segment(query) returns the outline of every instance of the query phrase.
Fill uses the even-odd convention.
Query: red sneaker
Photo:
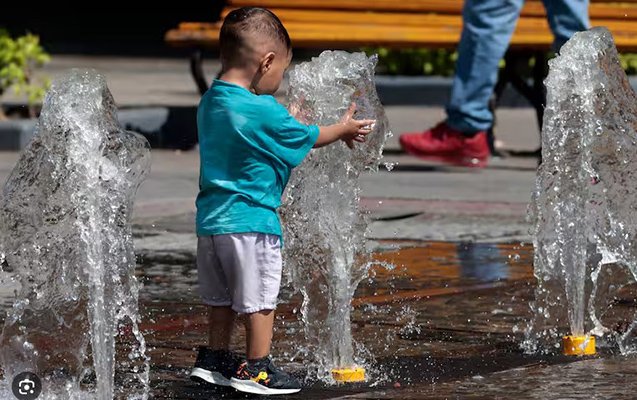
[[[454,165],[481,168],[486,166],[490,155],[486,131],[479,131],[470,137],[450,127],[443,122],[424,132],[402,134],[399,139],[402,147],[407,153],[424,159],[436,161]]]

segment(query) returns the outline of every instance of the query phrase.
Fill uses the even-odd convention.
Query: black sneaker
[[[230,386],[230,378],[233,376],[241,362],[241,358],[236,354],[230,351],[224,350],[219,350],[213,351],[205,347],[200,347],[195,365],[190,375],[191,379],[200,383],[208,383],[223,386]]]
[[[254,362],[243,362],[231,379],[230,385],[235,389],[242,392],[265,395],[286,394],[298,393],[301,389],[301,386],[297,379],[282,371],[275,367],[269,356],[262,359]]]

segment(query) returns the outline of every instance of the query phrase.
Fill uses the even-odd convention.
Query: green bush
[[[620,54],[620,61],[623,68],[628,75],[637,75],[637,54],[633,53],[629,53],[625,54]]]
[[[404,49],[396,50],[384,48],[365,48],[364,51],[369,55],[378,53],[379,59],[378,67],[381,74],[394,75],[413,75],[436,76],[452,76],[457,58],[457,52],[443,49]],[[634,53],[620,54],[620,61],[627,74],[632,75],[637,75],[637,54]],[[521,75],[530,74],[534,61],[533,57],[529,61],[529,68],[522,68]],[[500,61],[500,67],[504,67],[504,60]]]
[[[16,38],[12,38],[7,31],[0,29],[0,98],[8,90],[12,88],[17,94],[25,96],[28,102],[31,107],[41,101],[49,85],[49,80],[46,78],[40,81],[36,81],[34,77],[34,70],[42,66],[50,60],[50,56],[45,52],[39,42],[39,37],[32,34],[28,34]],[[0,119],[2,116],[2,110],[0,106]]]
[[[444,49],[410,49],[392,50],[385,48],[367,48],[363,50],[368,54],[378,54],[379,58],[378,65],[381,73],[389,75],[428,75],[449,76],[453,75],[454,67],[457,56],[457,52]]]

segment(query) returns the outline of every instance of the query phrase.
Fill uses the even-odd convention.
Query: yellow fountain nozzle
[[[360,382],[365,381],[365,369],[360,367],[353,367],[351,368],[334,369],[330,372],[332,372],[333,379],[339,383],[356,382]]]
[[[591,335],[585,335],[581,336],[563,336],[563,355],[574,355],[579,356],[588,355],[592,355],[596,354],[595,337]]]

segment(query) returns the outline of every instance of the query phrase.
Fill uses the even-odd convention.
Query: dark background
[[[29,32],[38,34],[45,49],[53,54],[117,55],[132,56],[184,56],[188,51],[166,47],[163,37],[167,30],[174,28],[182,21],[211,22],[218,20],[224,0],[194,1],[170,1],[156,2],[155,6],[150,3],[137,4],[133,1],[86,2],[78,4],[56,1],[41,5],[34,2],[5,0],[13,2],[0,7],[0,28],[6,29],[13,37]]]

